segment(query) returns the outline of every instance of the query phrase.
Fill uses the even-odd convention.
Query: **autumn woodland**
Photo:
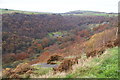
[[[117,59],[119,46],[119,41],[118,32],[119,34],[118,25],[118,17],[116,13],[109,13],[89,11],[76,11],[65,13],[43,13],[25,12],[6,9],[2,9],[3,13],[1,14],[2,18],[2,68],[3,66],[2,73],[2,77],[5,78],[117,78],[118,76],[118,65],[117,67],[118,61],[118,57]]]

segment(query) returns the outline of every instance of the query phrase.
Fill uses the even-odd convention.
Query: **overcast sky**
[[[118,12],[118,4],[119,0],[0,0],[0,8],[5,8],[19,10],[32,11],[47,12],[61,13],[70,11],[79,10],[88,10],[93,11],[108,12]]]

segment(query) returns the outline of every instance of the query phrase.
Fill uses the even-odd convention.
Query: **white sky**
[[[19,10],[34,11],[45,12],[49,12],[60,13],[72,11],[77,10],[87,10],[94,11],[109,12],[118,12],[118,4],[119,0],[0,0],[0,8],[5,8]]]

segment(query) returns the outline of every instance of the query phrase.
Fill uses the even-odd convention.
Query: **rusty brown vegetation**
[[[113,28],[113,29],[106,30],[100,33],[96,34],[91,37],[89,41],[85,42],[86,49],[85,50],[87,57],[93,56],[101,54],[105,51],[105,49],[114,47],[117,41],[117,34],[116,36],[117,32],[117,28]]]
[[[54,72],[54,74],[58,72],[62,72],[65,71],[66,72],[72,70],[72,65],[77,64],[78,64],[78,59],[76,58],[69,58],[71,59],[66,59],[57,67],[53,68]]]
[[[50,57],[47,61],[47,64],[57,64],[53,61],[60,61],[64,59],[62,56],[56,54],[51,56]]]
[[[30,64],[26,63],[21,63],[23,64],[19,64],[16,68],[8,68],[4,69],[2,73],[3,73],[2,76],[3,74],[3,78],[21,78],[21,76],[19,76],[25,74],[29,76],[32,72],[33,73],[32,69],[34,68],[31,68]]]

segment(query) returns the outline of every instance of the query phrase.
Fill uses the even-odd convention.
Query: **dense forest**
[[[24,48],[28,48],[30,46],[33,39],[42,39],[42,38],[47,36],[49,33],[63,31],[67,31],[74,30],[74,32],[76,32],[75,30],[80,31],[87,28],[89,24],[101,24],[105,22],[107,23],[113,20],[114,20],[114,18],[110,18],[102,16],[84,16],[86,17],[80,16],[62,16],[57,14],[53,14],[47,15],[49,14],[31,15],[17,13],[13,13],[15,14],[4,14],[2,15],[3,21],[3,29],[2,27],[3,33],[3,38],[2,38],[4,43],[3,46],[3,53],[13,52],[14,53],[21,48],[23,48],[22,51]],[[5,50],[7,49],[11,49],[9,47],[14,48],[10,50]],[[23,44],[26,43],[28,44]]]

